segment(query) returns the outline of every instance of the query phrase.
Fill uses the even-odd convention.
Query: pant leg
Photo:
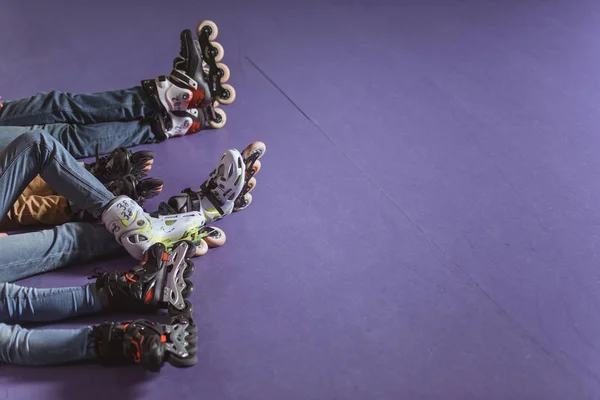
[[[0,364],[12,364],[33,366],[54,365],[96,359],[95,342],[91,335],[91,328],[87,327],[82,329],[37,329],[29,330],[16,325],[9,325],[0,323]]]
[[[0,282],[14,282],[14,281],[74,264],[83,264],[96,258],[123,255],[127,254],[111,233],[103,225],[83,222],[70,222],[51,229],[0,237]]]
[[[68,318],[96,313],[102,310],[104,306],[104,300],[93,283],[78,287],[49,288],[45,289],[24,287],[4,282],[0,284],[0,322],[8,323],[61,321]]]
[[[126,122],[112,122],[87,125],[78,125],[61,123],[28,127],[0,126],[0,152],[20,135],[35,130],[44,129],[62,145],[74,158],[83,158],[95,156],[97,146],[99,154],[106,154],[119,147],[129,148],[144,144],[149,144],[157,142],[149,121],[145,120],[137,120]]]
[[[58,91],[53,91],[49,93],[41,93],[31,97],[17,100],[2,102],[3,106],[0,110],[0,125],[9,126],[23,126],[42,125],[58,123],[77,124],[93,124],[106,122],[125,121],[148,118],[155,112],[150,99],[142,87],[138,86],[129,89],[109,91],[89,94],[74,94]]]
[[[0,154],[0,217],[4,217],[10,208],[32,180],[39,174],[54,189],[78,207],[91,213],[96,214],[115,197],[97,179],[73,158],[61,144],[43,130],[33,130],[20,136],[8,145]]]

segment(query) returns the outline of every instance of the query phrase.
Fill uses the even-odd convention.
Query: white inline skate
[[[171,197],[167,203],[160,203],[158,215],[165,215],[177,213],[183,215],[190,212],[201,212],[207,222],[219,220],[235,211],[239,211],[247,207],[253,201],[250,192],[256,185],[256,180],[254,176],[261,166],[259,159],[266,153],[266,145],[262,142],[255,142],[246,147],[242,153],[234,149],[226,151],[221,158],[218,165],[198,190],[184,189],[181,194]]]
[[[193,242],[197,246],[196,257],[205,254],[209,247],[218,247],[225,243],[226,237],[223,231],[215,227],[206,226],[207,219],[201,212],[193,212],[182,214],[153,217],[145,212],[136,202],[126,196],[119,196],[109,203],[102,215],[102,221],[106,227],[115,237],[120,244],[136,259],[141,259],[146,251],[154,244],[161,243],[168,249],[172,249],[178,242],[185,240]]]

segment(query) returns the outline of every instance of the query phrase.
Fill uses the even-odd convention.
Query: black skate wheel
[[[172,318],[177,317],[186,317],[184,318],[190,319],[193,314],[193,308],[192,304],[188,300],[184,300],[185,305],[183,309],[182,310],[176,309],[173,305],[169,303],[168,308],[168,313]]]
[[[184,277],[184,282],[186,286],[182,292],[182,296],[185,298],[187,298],[191,296],[194,290],[194,286],[192,282],[189,279],[185,278]]]
[[[176,368],[188,368],[193,366],[196,365],[198,360],[196,356],[190,356],[186,358],[182,358],[173,354],[169,354],[168,361],[168,363],[172,366]]]
[[[186,260],[187,265],[186,269],[184,271],[183,276],[184,278],[188,278],[192,276],[195,271],[195,264],[192,262],[188,260],[187,262]]]

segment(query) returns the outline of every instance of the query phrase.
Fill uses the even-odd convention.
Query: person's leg
[[[0,322],[15,323],[26,321],[53,321],[97,312],[101,310],[137,310],[150,312],[166,308],[171,318],[170,326],[161,325],[151,321],[133,321],[121,323],[106,323],[90,328],[79,330],[46,329],[38,330],[29,330],[0,323],[0,363],[27,365],[45,365],[95,359],[109,363],[126,364],[140,364],[149,370],[158,371],[166,361],[178,367],[195,365],[196,329],[193,321],[191,305],[183,299],[191,294],[193,286],[186,277],[191,276],[194,268],[190,258],[196,250],[191,242],[180,242],[172,252],[166,252],[166,248],[158,243],[149,250],[147,259],[128,272],[103,272],[97,275],[96,282],[79,287],[48,289],[27,288],[7,283],[0,284]]]
[[[31,97],[15,100],[2,102],[3,106],[0,110],[0,125],[9,126],[23,126],[42,125],[60,123],[84,125],[101,123],[105,122],[130,121],[146,118],[155,112],[147,94],[140,86],[127,89],[110,91],[88,94],[74,94],[58,91],[53,91],[49,93],[41,93]]]
[[[200,211],[168,216],[153,217],[148,214],[134,201],[126,196],[116,197],[79,163],[53,138],[44,131],[32,131],[19,136],[0,153],[0,217],[3,217],[14,202],[27,186],[38,174],[59,193],[65,195],[73,204],[92,215],[100,215],[105,226],[134,258],[140,259],[148,248],[157,242],[164,243],[170,247],[180,240],[190,240],[198,245],[217,230],[206,226],[207,219]],[[215,244],[222,245],[226,238],[221,234]]]
[[[0,237],[0,282],[11,282],[73,264],[84,263],[102,257],[125,255],[126,253],[119,243],[115,241],[114,236],[101,225],[82,222],[70,222],[50,229]]]
[[[58,141],[75,158],[85,158],[97,155],[96,150],[101,154],[109,153],[119,147],[128,148],[144,144],[149,144],[157,142],[150,123],[144,120],[126,122],[101,123],[90,125],[54,124],[26,127],[0,126],[0,152],[20,135],[28,132],[43,129]]]
[[[0,322],[0,364],[10,364],[34,366],[63,364],[67,363],[97,359],[96,348],[97,344],[92,335],[92,328],[88,327],[81,329],[25,329],[18,325],[8,325]]]
[[[65,148],[43,130],[32,130],[20,136],[8,145],[0,154],[0,216],[4,216],[29,184],[38,174],[55,190],[66,197],[77,206],[93,214],[102,210],[115,196],[111,193],[89,172],[70,155]]]
[[[45,289],[25,287],[6,282],[0,282],[0,321],[8,323],[41,322],[60,321],[68,318],[96,313],[102,310],[105,304],[105,300],[96,288],[95,283],[77,287],[43,288]]]

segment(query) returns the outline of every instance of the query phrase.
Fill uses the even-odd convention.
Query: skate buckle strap
[[[221,205],[217,197],[213,194],[212,190],[218,186],[212,177],[208,182],[206,182],[201,186],[200,191],[201,195],[204,195],[211,203],[219,213],[222,217],[225,213],[221,206]]]
[[[200,211],[201,207],[201,198],[199,193],[195,191],[194,192],[191,188],[187,188],[182,191],[182,192],[188,196],[186,200],[186,203],[187,211]]]
[[[175,80],[189,88],[197,89],[198,85],[198,84],[194,79],[190,77],[182,71],[175,69],[173,69],[170,75],[171,78]]]

